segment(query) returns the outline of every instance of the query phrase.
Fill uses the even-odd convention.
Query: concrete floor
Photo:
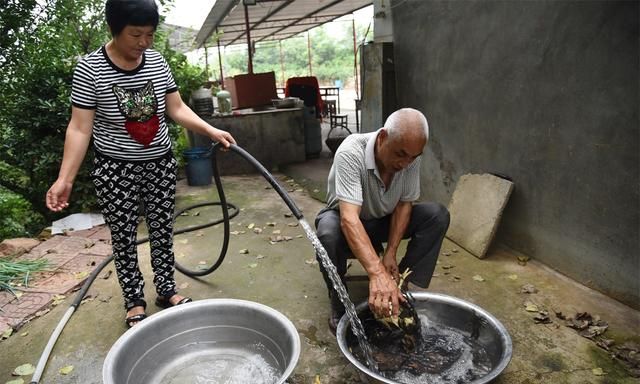
[[[514,346],[513,360],[496,383],[637,383],[617,360],[612,360],[605,351],[567,327],[552,314],[557,310],[570,317],[582,311],[598,315],[610,325],[606,335],[620,343],[627,341],[640,342],[640,313],[564,277],[532,260],[521,266],[516,252],[498,246],[493,248],[486,259],[479,260],[449,241],[445,241],[437,270],[429,290],[459,297],[483,307],[501,321],[510,332]],[[336,341],[329,331],[326,320],[329,312],[328,297],[311,246],[300,227],[288,226],[296,220],[284,216],[288,209],[265,181],[257,176],[224,177],[225,192],[229,201],[241,208],[240,214],[233,219],[232,230],[246,231],[232,236],[227,256],[218,271],[200,279],[192,279],[177,272],[177,281],[182,293],[195,299],[216,298],[237,298],[263,303],[281,312],[295,324],[302,342],[302,352],[290,384],[314,383],[317,375],[321,383],[359,383],[357,372],[340,353]],[[120,290],[114,274],[108,279],[97,279],[90,291],[95,297],[81,306],[68,324],[54,349],[42,380],[46,383],[100,383],[102,363],[111,346],[125,330]],[[51,333],[73,299],[69,296],[64,302],[45,315],[32,321],[8,339],[0,342],[0,382],[11,380],[11,371],[21,364],[30,363],[35,365]],[[323,196],[323,180],[331,160],[324,155],[319,159],[283,169],[290,176],[278,175],[310,222],[323,204],[310,195]],[[222,231],[221,226],[175,236],[175,252],[179,263],[196,268],[202,263],[209,265],[217,258]],[[179,183],[178,207],[218,199],[214,187],[187,187],[184,180]],[[220,217],[219,208],[200,208],[178,219],[177,227],[208,221],[212,217]],[[553,324],[540,325],[533,322],[533,314],[525,310],[524,301],[531,301],[550,312]],[[149,302],[155,297],[151,281],[148,245],[138,247],[144,274],[147,278],[146,294]],[[352,299],[357,302],[364,301],[367,290],[367,282],[352,282],[349,286]],[[269,237],[276,228],[293,240],[270,245]],[[519,292],[523,284],[534,284],[540,291],[528,296]],[[257,235],[246,227],[251,223],[265,230]],[[75,369],[64,377],[59,369],[72,364]],[[607,375],[594,376],[593,368],[602,368]],[[150,303],[147,313],[156,313],[160,310]],[[299,184],[291,185],[287,181],[292,175]],[[485,281],[473,280],[474,275],[481,275]],[[240,249],[248,249],[248,254],[241,254]],[[266,225],[270,222],[276,222],[274,228]]]

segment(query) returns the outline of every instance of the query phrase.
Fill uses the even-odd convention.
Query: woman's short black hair
[[[140,26],[153,26],[155,30],[159,22],[159,15],[157,5],[154,0],[107,0],[105,9],[106,19],[108,25],[111,31],[112,36],[117,36],[127,25]]]

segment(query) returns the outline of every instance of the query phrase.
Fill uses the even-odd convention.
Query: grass
[[[15,261],[2,259],[4,260],[0,260],[0,290],[7,290],[15,296],[14,288],[20,284],[26,287],[28,286],[30,275],[35,272],[41,271],[47,268],[48,264],[48,260],[44,259],[32,260],[19,260]]]

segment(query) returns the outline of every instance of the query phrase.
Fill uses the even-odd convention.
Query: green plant
[[[66,129],[70,116],[70,96],[73,71],[79,59],[99,47],[110,39],[104,20],[104,0],[8,0],[0,8],[0,92],[0,185],[7,200],[16,203],[21,208],[35,211],[33,221],[43,223],[73,212],[85,212],[96,208],[94,188],[89,176],[93,151],[89,151],[75,181],[69,208],[61,213],[52,213],[45,206],[44,195],[57,176],[62,156]],[[190,93],[204,82],[204,70],[188,63],[185,56],[172,50],[168,45],[166,34],[158,32],[155,48],[162,53],[170,65],[184,101],[189,99]],[[22,227],[14,227],[23,220],[15,210],[4,210],[3,214],[15,216],[5,218],[13,233],[25,230],[29,235],[38,230],[29,224]],[[184,143],[182,128],[170,123],[170,133],[178,152]],[[162,4],[171,3],[163,0]]]

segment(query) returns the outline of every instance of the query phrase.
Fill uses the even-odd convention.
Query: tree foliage
[[[70,99],[73,70],[79,59],[107,42],[110,38],[104,20],[104,0],[0,0],[0,17],[0,135],[0,215],[17,215],[12,206],[18,207],[20,212],[34,210],[33,218],[23,223],[23,234],[19,227],[14,235],[23,235],[38,231],[46,221],[60,217],[46,210],[44,195],[57,176],[62,156],[66,128],[70,115]],[[160,51],[168,61],[184,98],[204,80],[204,71],[187,63],[186,57],[170,49],[166,36],[158,31],[154,48]],[[95,207],[94,189],[88,175],[92,157],[90,151],[76,179],[69,208],[63,214],[86,211]],[[170,130],[174,138],[179,134],[179,128],[173,126]],[[16,202],[24,199],[24,204]]]
[[[353,32],[350,23],[337,23],[327,24],[310,30],[311,60],[311,74],[317,77],[320,83],[333,85],[336,80],[340,80],[344,84],[353,82],[354,69]],[[281,83],[288,78],[298,76],[308,76],[310,71],[309,64],[309,46],[306,32],[298,36],[277,42],[266,42],[257,44],[253,58],[253,66],[256,73],[275,71],[277,82]],[[248,53],[246,49],[237,49],[224,53],[224,64],[225,76],[232,76],[243,73],[247,73],[248,61]],[[356,25],[356,32],[361,40],[366,34],[366,26]],[[334,33],[328,33],[331,27]]]

